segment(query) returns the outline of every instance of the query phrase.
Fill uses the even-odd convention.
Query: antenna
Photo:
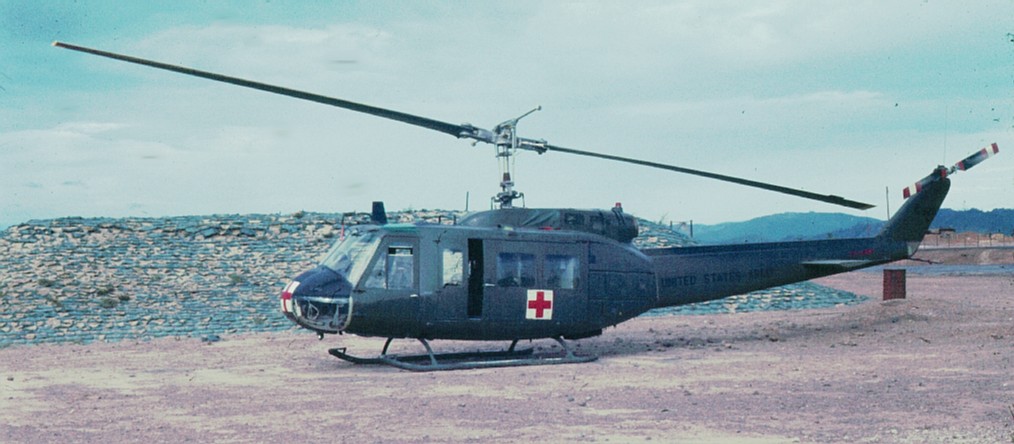
[[[885,186],[885,203],[887,216],[887,220],[891,219],[890,204],[889,191],[889,187]]]
[[[945,127],[943,153],[943,162],[946,163],[947,159],[948,131],[949,133],[949,105],[945,103]]]

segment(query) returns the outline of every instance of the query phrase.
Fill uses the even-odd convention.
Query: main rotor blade
[[[146,66],[250,88],[338,107],[381,117],[438,131],[462,138],[463,133],[472,134],[472,128],[460,125],[452,124],[401,112],[292,89],[262,83],[198,70],[114,53],[61,42],[53,42],[54,46]]]
[[[873,208],[874,205],[853,201],[834,195],[825,195],[736,177],[660,163],[624,157],[585,151],[547,144],[543,147],[548,151],[554,151],[622,162],[699,176],[738,184],[767,190],[824,202],[862,210]]]
[[[494,132],[489,131],[466,124],[458,125],[392,110],[297,90],[194,69],[95,49],[61,42],[53,42],[54,46],[136,64],[231,84],[310,101],[368,114],[438,131],[460,138],[466,137],[480,141],[499,145],[503,143]],[[870,209],[872,205],[845,199],[839,196],[819,194],[756,181],[654,162],[605,154],[596,153],[551,145],[530,139],[518,138],[521,144],[518,148],[542,152],[550,150],[656,168],[714,179],[844,206],[859,209]]]

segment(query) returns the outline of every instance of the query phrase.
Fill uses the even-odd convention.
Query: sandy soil
[[[353,442],[586,441],[607,442],[1014,442],[1014,276],[937,277],[909,276],[907,300],[880,302],[881,274],[860,272],[822,279],[819,283],[875,297],[873,301],[855,306],[821,310],[635,319],[596,338],[579,341],[581,351],[602,356],[590,364],[415,373],[383,367],[354,366],[330,357],[325,350],[342,344],[362,354],[377,353],[383,340],[353,337],[329,338],[320,343],[312,335],[289,333],[228,336],[213,344],[169,338],[139,343],[21,346],[0,350],[0,442],[198,441],[213,442]],[[440,350],[467,349],[477,344],[438,341]],[[416,352],[416,343],[396,342],[398,349]],[[552,341],[539,341],[534,345],[550,349]]]

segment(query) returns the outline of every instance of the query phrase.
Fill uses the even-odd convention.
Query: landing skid
[[[396,355],[386,354],[393,337],[387,340],[380,355],[374,358],[364,358],[348,354],[344,348],[329,349],[329,353],[338,358],[356,364],[382,364],[413,371],[435,371],[520,366],[564,364],[590,362],[596,360],[598,356],[576,356],[569,345],[561,337],[553,337],[555,341],[560,344],[564,351],[563,356],[536,356],[531,348],[515,350],[518,340],[514,340],[506,351],[466,352],[435,354],[426,339],[418,338],[428,353],[417,355]]]

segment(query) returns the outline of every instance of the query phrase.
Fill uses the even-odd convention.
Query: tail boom
[[[643,251],[651,260],[657,280],[658,298],[656,306],[661,307],[700,302],[873,266],[912,257],[949,191],[950,181],[937,169],[918,194],[907,201],[876,236],[865,238],[669,248],[647,249]]]

